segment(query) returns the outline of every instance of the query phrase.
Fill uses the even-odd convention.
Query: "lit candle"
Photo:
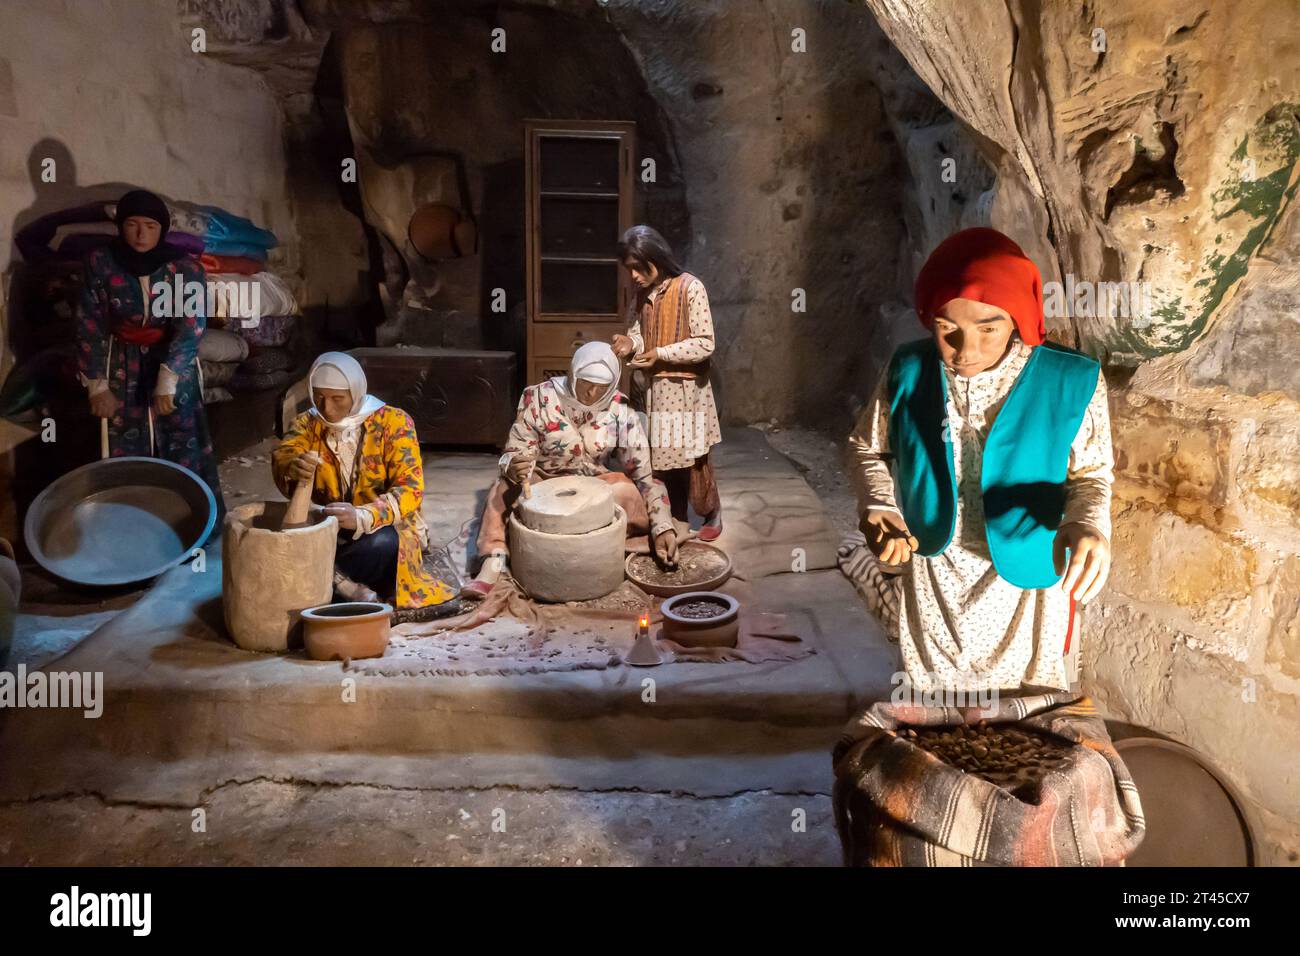
[[[639,628],[638,637],[647,637],[649,634],[649,613],[647,611],[642,613],[639,619]]]

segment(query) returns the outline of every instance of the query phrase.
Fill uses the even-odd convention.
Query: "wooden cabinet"
[[[624,331],[631,290],[630,278],[619,264],[616,246],[621,235],[633,222],[635,124],[631,122],[529,120],[525,122],[527,293],[528,297],[526,384],[534,384],[552,375],[566,374],[573,351],[588,340],[610,341],[613,335]]]

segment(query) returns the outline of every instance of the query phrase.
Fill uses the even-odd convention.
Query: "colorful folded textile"
[[[211,240],[204,238],[203,243],[203,251],[211,255],[224,256],[234,256],[248,258],[264,263],[267,255],[266,247],[244,242],[238,242],[218,240]]]
[[[237,372],[230,382],[231,391],[262,391],[287,386],[293,379],[293,375],[287,371],[278,371],[252,374],[241,371]]]
[[[249,220],[214,206],[193,206],[193,210],[198,213],[207,215],[207,227],[203,235],[205,242],[242,243],[267,249],[274,248],[278,243],[276,236],[270,231],[257,226]]]
[[[240,362],[233,362],[201,360],[200,364],[203,383],[205,387],[223,387],[228,385],[239,367]]]
[[[236,317],[249,320],[257,315],[289,315],[298,313],[297,303],[287,284],[275,274],[263,271],[250,276],[230,273],[209,274],[207,278],[214,297],[212,313],[217,318]]]
[[[217,328],[206,328],[199,339],[198,355],[201,360],[209,362],[241,362],[249,356],[249,343],[240,335],[234,332]]]
[[[251,346],[266,347],[283,347],[289,342],[297,321],[297,315],[264,316],[255,325],[246,325],[247,320],[240,320],[231,324],[232,331],[237,331]]]
[[[15,243],[24,259],[29,263],[56,256],[49,244],[61,226],[79,224],[112,223],[112,217],[107,203],[100,201],[53,212],[40,217],[18,230],[15,235]],[[65,256],[70,253],[60,253]]]
[[[239,366],[239,371],[250,374],[261,374],[279,371],[287,371],[292,369],[294,362],[292,354],[288,349],[273,347],[257,347]]]
[[[255,259],[246,257],[218,255],[203,253],[200,257],[200,261],[207,274],[220,273],[242,275],[252,275],[264,270],[265,264]]]

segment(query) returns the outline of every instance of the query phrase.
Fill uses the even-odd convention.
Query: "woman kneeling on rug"
[[[451,588],[423,568],[423,555],[428,546],[428,530],[421,513],[424,486],[421,455],[413,421],[407,413],[368,394],[365,373],[354,358],[338,351],[320,354],[308,376],[314,407],[298,416],[271,458],[276,487],[289,498],[298,479],[313,480],[312,499],[338,520],[340,529],[335,561],[335,589],[347,600],[393,600],[397,608],[416,608],[441,604],[455,597]]]
[[[611,484],[616,503],[626,512],[629,536],[651,533],[655,549],[666,562],[676,561],[677,539],[666,489],[652,473],[648,441],[640,420],[617,385],[621,366],[609,344],[592,341],[580,347],[573,355],[569,377],[556,377],[525,389],[499,465],[500,476],[488,493],[476,546],[482,565],[476,579],[462,589],[462,597],[479,598],[488,594],[507,561],[506,521],[520,494],[527,494],[529,483],[555,477],[576,475],[597,477]]]

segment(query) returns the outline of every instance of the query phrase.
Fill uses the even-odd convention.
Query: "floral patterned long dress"
[[[126,273],[106,248],[99,248],[86,255],[76,330],[78,369],[84,382],[107,381],[109,389],[121,404],[107,424],[109,456],[143,456],[163,458],[188,468],[209,484],[218,504],[218,525],[224,508],[216,462],[202,400],[197,358],[199,340],[207,324],[201,307],[196,315],[185,315],[183,308],[170,309],[174,317],[153,316],[148,291],[163,282],[173,289],[178,275],[184,283],[206,283],[203,267],[188,257],[169,262],[144,279]],[[175,410],[162,416],[152,411],[153,390],[161,374],[176,376]],[[167,331],[158,345],[132,345],[113,333],[123,327],[139,329],[162,327]]]
[[[959,486],[952,540],[942,553],[929,557],[913,554],[895,580],[899,596],[897,618],[883,622],[898,635],[903,662],[912,685],[919,690],[1036,687],[1068,688],[1074,677],[1075,655],[1065,658],[1066,647],[1077,648],[1076,602],[1059,585],[1033,590],[1021,589],[999,576],[989,554],[981,489],[983,447],[998,413],[1033,351],[1016,336],[1002,359],[991,368],[965,378],[943,365],[948,395],[947,417],[953,428],[952,453]],[[1107,391],[1102,374],[1071,446],[1066,481],[1066,505],[1061,524],[1084,523],[1109,542],[1111,533],[1110,509],[1113,462]],[[848,443],[860,511],[883,510],[902,516],[896,502],[889,436],[890,399],[883,374]]]
[[[416,608],[445,603],[455,595],[451,588],[424,568],[423,559],[428,543],[428,529],[421,514],[424,486],[421,454],[413,420],[403,410],[385,404],[362,422],[362,436],[355,464],[356,473],[350,487],[350,503],[371,513],[371,531],[394,524],[400,540],[394,599],[398,608]],[[340,461],[325,441],[326,426],[319,417],[308,411],[298,416],[272,455],[272,472],[276,485],[286,497],[291,496],[295,482],[288,471],[291,461],[309,451],[318,453],[321,463],[315,470],[312,500],[320,505],[343,501]]]

